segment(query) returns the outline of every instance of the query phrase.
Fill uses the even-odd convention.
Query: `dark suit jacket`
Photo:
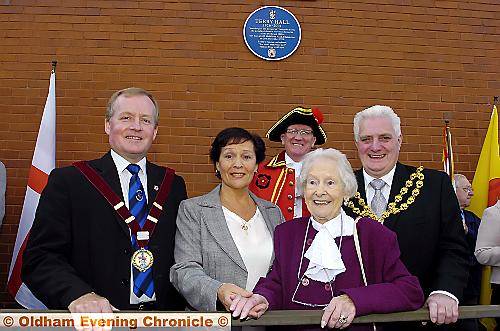
[[[464,288],[467,282],[469,264],[467,258],[467,247],[464,237],[459,205],[449,178],[444,172],[424,168],[423,173],[425,177],[420,193],[413,204],[407,209],[387,218],[384,223],[388,228],[396,232],[401,253],[401,259],[411,273],[418,277],[426,298],[431,291],[439,290],[449,291],[461,301]],[[395,200],[394,198],[417,168],[397,163],[390,194],[389,203]],[[365,184],[362,170],[356,170],[359,194],[366,200]],[[404,203],[411,194],[411,190],[403,198]]]
[[[467,210],[463,210],[464,214],[465,222],[467,226],[468,230],[467,234],[465,236],[468,247],[468,257],[470,265],[470,269],[468,282],[466,287],[464,291],[464,300],[473,300],[468,304],[477,303],[480,294],[482,271],[482,266],[477,260],[474,254],[481,219],[472,212]]]
[[[34,222],[23,258],[22,279],[36,296],[50,309],[66,309],[71,302],[84,294],[92,291],[108,299],[113,306],[121,310],[129,309],[131,260],[133,250],[127,225],[118,216],[112,207],[76,167],[70,166],[53,170],[49,176],[48,183],[41,195]],[[157,309],[166,310],[182,310],[185,303],[169,281],[169,270],[173,263],[175,224],[179,203],[187,197],[184,180],[176,174],[169,196],[163,206],[163,211],[148,246],[154,255],[153,273],[155,288]],[[123,198],[118,175],[110,153],[109,152],[100,159],[93,160],[89,163],[110,185],[117,195]],[[155,186],[160,186],[165,169],[147,161],[148,204],[150,208],[156,196]]]

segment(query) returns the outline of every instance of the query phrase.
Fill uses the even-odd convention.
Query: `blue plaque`
[[[244,25],[243,32],[245,43],[252,53],[265,60],[281,60],[288,57],[298,48],[301,38],[301,30],[299,22],[293,14],[284,8],[276,6],[265,6],[256,10],[249,15]]]

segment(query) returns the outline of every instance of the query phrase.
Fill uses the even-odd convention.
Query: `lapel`
[[[152,163],[148,161],[146,163],[147,184],[148,196],[148,205],[147,209],[148,213],[149,213],[156,198],[156,196],[162,183],[165,172],[165,168]],[[156,242],[155,239],[158,240],[157,236],[160,231],[158,231],[158,223],[156,228],[151,235],[150,244]],[[168,220],[162,217],[165,213],[169,212],[166,207],[166,203],[163,204],[164,209],[162,213],[159,218],[159,223],[163,221],[167,221]],[[167,199],[168,202],[168,196]]]
[[[395,197],[400,191],[403,186],[405,186],[406,180],[408,180],[410,176],[407,168],[401,163],[397,162],[396,167],[391,186],[391,189],[388,202],[389,203],[394,201]],[[390,215],[384,223],[391,229],[395,229],[401,212],[400,212],[395,215]],[[411,195],[411,192],[407,193]]]
[[[273,205],[271,205],[266,201],[261,202],[262,199],[259,198],[254,194],[250,191],[249,192],[251,197],[255,202],[257,206],[263,217],[269,232],[270,233],[272,238],[274,239],[274,231],[275,225],[274,225],[272,220],[278,220],[274,222],[276,225],[279,224],[279,216],[274,212],[277,208]],[[273,253],[274,255],[274,250]]]
[[[366,201],[366,195],[364,179],[363,170],[362,168],[355,172],[356,180],[357,178],[358,187],[358,191],[363,199]]]
[[[109,185],[114,192],[123,200],[123,195],[119,178],[117,171],[110,152],[108,152],[101,158],[91,162],[90,164],[97,172]],[[119,217],[117,213],[113,210],[114,216],[115,214],[115,219],[118,223],[127,237],[130,238],[129,228],[128,227],[123,220]],[[106,199],[103,196],[102,199]],[[98,192],[99,196],[101,194]]]
[[[147,182],[148,198],[148,211],[151,209],[152,205],[155,200],[163,179],[165,171],[163,167],[158,166],[148,161],[147,160],[146,165]]]
[[[219,246],[239,267],[245,271],[247,271],[243,261],[226,223],[220,199],[220,185],[219,185],[203,197],[199,202],[201,209],[201,218],[204,222],[208,230]]]

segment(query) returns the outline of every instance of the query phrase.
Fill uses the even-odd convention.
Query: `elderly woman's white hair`
[[[374,105],[359,112],[355,115],[354,120],[354,133],[355,141],[359,141],[359,137],[360,125],[363,120],[369,118],[387,117],[390,120],[395,133],[398,138],[401,134],[400,119],[391,107],[387,106],[379,105]]]
[[[344,153],[332,148],[327,149],[319,148],[307,154],[304,159],[298,185],[299,193],[302,197],[310,168],[314,163],[322,161],[330,162],[332,169],[336,167],[343,185],[344,197],[351,198],[357,192],[357,182],[351,166]]]

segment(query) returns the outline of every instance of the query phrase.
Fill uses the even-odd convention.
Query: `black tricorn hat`
[[[296,107],[286,114],[271,127],[267,133],[266,136],[270,141],[281,142],[281,134],[285,133],[288,127],[295,124],[303,124],[309,126],[313,130],[313,134],[316,139],[315,145],[321,145],[325,143],[327,139],[326,134],[320,125],[323,121],[323,115],[318,108],[311,109],[311,108]]]

